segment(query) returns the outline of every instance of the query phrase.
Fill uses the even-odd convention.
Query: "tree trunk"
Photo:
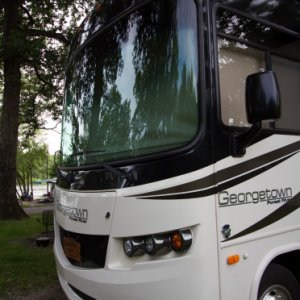
[[[34,170],[30,169],[30,191],[33,195],[33,171]]]
[[[21,195],[17,189],[16,190],[16,196],[19,198],[21,198]]]
[[[22,184],[22,189],[23,191],[21,192],[25,193],[26,191],[26,173],[24,170],[21,174],[21,178],[20,176]]]
[[[26,192],[29,193],[30,191],[30,174],[28,169],[26,172]]]
[[[18,183],[20,193],[17,194],[20,194],[19,197],[23,194],[24,188],[23,190],[24,185],[23,184],[23,180],[19,172],[18,171],[16,176],[17,180],[17,185]]]
[[[19,108],[21,84],[21,60],[18,45],[14,44],[16,40],[15,35],[18,31],[18,16],[21,0],[6,0],[4,3],[4,30],[3,34],[4,64],[4,87],[2,113],[0,132],[0,219],[19,219],[27,215],[19,205],[16,196],[16,158],[17,148],[18,126]]]

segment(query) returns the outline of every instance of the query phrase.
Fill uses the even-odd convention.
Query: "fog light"
[[[178,252],[182,252],[186,250],[191,246],[192,242],[192,235],[191,230],[187,229],[183,229],[172,233],[171,238],[171,246],[174,251]]]
[[[124,239],[123,244],[124,250],[126,255],[130,257],[134,255],[138,254],[138,252],[143,250],[144,248],[144,239],[140,238],[127,238],[129,239]]]

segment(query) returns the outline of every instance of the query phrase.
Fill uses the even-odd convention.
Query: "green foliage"
[[[21,192],[27,191],[28,192],[32,192],[33,178],[39,178],[46,179],[49,175],[49,169],[53,171],[53,158],[49,155],[47,145],[42,141],[36,139],[30,138],[20,142],[20,144],[17,155],[17,180]]]
[[[18,295],[25,294],[40,287],[52,286],[57,280],[55,265],[52,247],[44,248],[38,248],[35,243],[35,238],[39,236],[41,232],[41,225],[37,221],[38,216],[34,216],[20,221],[0,221],[0,271],[0,299],[13,299]]]
[[[45,127],[45,112],[49,113],[55,121],[60,118],[63,95],[63,89],[64,71],[68,49],[72,37],[80,21],[86,13],[87,9],[93,6],[94,1],[90,0],[77,0],[73,1],[67,0],[48,0],[42,1],[26,0],[19,3],[19,24],[18,29],[10,31],[10,38],[4,42],[3,37],[4,32],[0,29],[0,69],[1,63],[7,55],[17,57],[21,60],[22,75],[19,124],[25,124],[19,134],[24,135],[26,137],[34,135],[37,129]],[[0,70],[0,119],[1,117],[1,101],[3,89],[2,74]],[[4,10],[0,10],[0,28],[3,29],[4,14]]]
[[[46,177],[51,178],[53,178],[57,176],[57,166],[54,160],[54,155],[48,155],[48,176]]]

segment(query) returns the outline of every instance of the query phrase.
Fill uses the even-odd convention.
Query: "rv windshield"
[[[62,142],[63,164],[67,166],[79,166],[135,157],[182,147],[191,141],[197,133],[199,120],[198,97],[198,75],[197,20],[196,7],[193,0],[155,0],[124,17],[101,27],[78,53],[72,59],[67,68],[62,133]],[[100,16],[110,9],[109,5],[121,2],[117,1],[107,1],[98,12]],[[87,34],[88,30],[83,30],[83,34]]]

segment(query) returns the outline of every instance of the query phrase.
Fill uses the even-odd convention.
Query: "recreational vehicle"
[[[70,51],[66,72],[60,164],[54,198],[55,212],[55,241],[54,248],[59,279],[68,299],[130,300],[300,300],[300,294],[300,127],[300,0],[104,0],[98,2],[77,30]]]

